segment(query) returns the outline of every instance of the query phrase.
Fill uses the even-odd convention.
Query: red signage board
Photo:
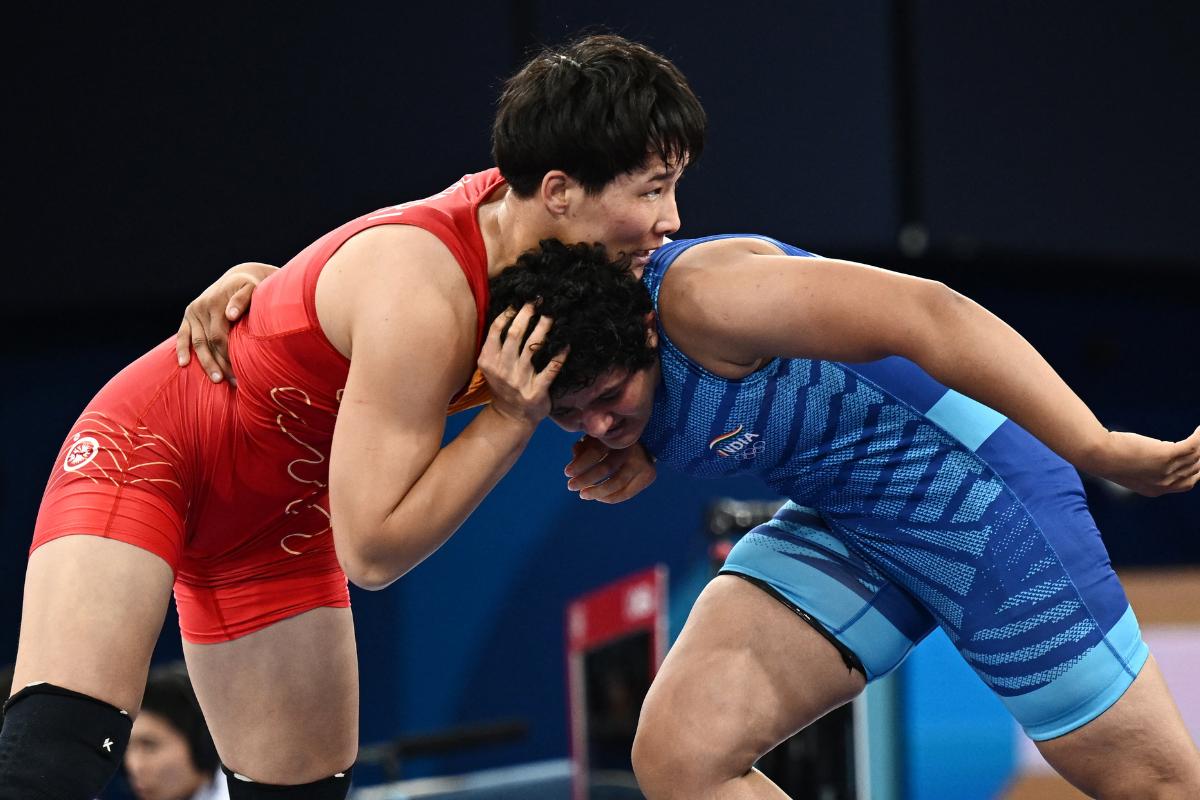
[[[571,601],[566,612],[567,661],[574,800],[587,800],[592,771],[599,768],[613,774],[628,768],[615,764],[592,764],[593,760],[626,758],[628,753],[621,754],[632,741],[632,731],[645,689],[665,657],[667,646],[667,567],[660,565],[612,583]],[[628,730],[628,744],[618,735],[611,734],[614,728]],[[632,692],[639,693],[632,701],[619,699]],[[613,756],[599,755],[607,747]],[[596,681],[606,682],[608,686],[596,686]],[[597,736],[608,736],[607,741],[599,741]]]

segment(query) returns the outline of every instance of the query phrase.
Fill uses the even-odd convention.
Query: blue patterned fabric
[[[753,531],[734,551],[726,567],[767,581],[827,626],[862,659],[872,679],[897,665],[915,642],[939,624],[967,661],[1037,739],[1061,734],[1105,710],[1085,703],[1082,712],[1067,714],[1053,703],[1009,703],[1046,689],[1043,697],[1074,696],[1046,688],[1092,663],[1084,684],[1105,683],[1093,693],[1111,705],[1138,672],[1147,655],[1133,621],[1135,644],[1127,636],[1132,615],[1087,507],[1075,469],[1003,415],[935,381],[917,365],[899,357],[863,364],[776,358],[741,380],[724,379],[705,370],[675,346],[659,323],[662,379],[642,442],[663,464],[704,479],[750,473],[791,501],[773,521]],[[711,238],[672,242],[655,252],[643,275],[657,308],[662,278],[680,253]],[[803,270],[808,252],[762,237],[774,243]],[[1112,640],[1123,619],[1125,640]]]

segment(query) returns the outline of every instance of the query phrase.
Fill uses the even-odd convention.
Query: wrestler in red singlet
[[[488,294],[486,253],[477,218],[478,207],[503,181],[496,168],[467,176],[431,198],[382,209],[349,222],[313,243],[257,289],[253,314],[230,332],[229,352],[238,377],[238,388],[212,383],[195,360],[186,370],[178,367],[173,340],[165,341],[122,371],[97,394],[70,431],[50,477],[37,520],[31,551],[53,539],[79,533],[128,542],[162,557],[175,571],[175,592],[183,637],[193,643],[226,642],[313,608],[349,606],[347,582],[336,557],[329,525],[328,462],[334,424],[350,362],[328,342],[314,311],[317,279],[329,258],[351,237],[378,224],[409,224],[433,232],[449,249],[465,273],[477,307],[477,353],[482,341]],[[488,393],[478,374],[450,405],[449,412],[486,402]]]

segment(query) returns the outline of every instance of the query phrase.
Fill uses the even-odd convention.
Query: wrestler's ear
[[[544,175],[541,183],[539,196],[546,210],[556,219],[564,216],[569,208],[571,200],[571,189],[578,186],[577,182],[566,173],[560,170],[551,170]]]

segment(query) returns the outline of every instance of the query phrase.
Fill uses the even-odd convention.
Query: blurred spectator
[[[183,664],[179,663],[151,669],[141,709],[133,724],[130,741],[124,760],[131,788],[138,800],[228,800],[228,787],[210,734]]]

